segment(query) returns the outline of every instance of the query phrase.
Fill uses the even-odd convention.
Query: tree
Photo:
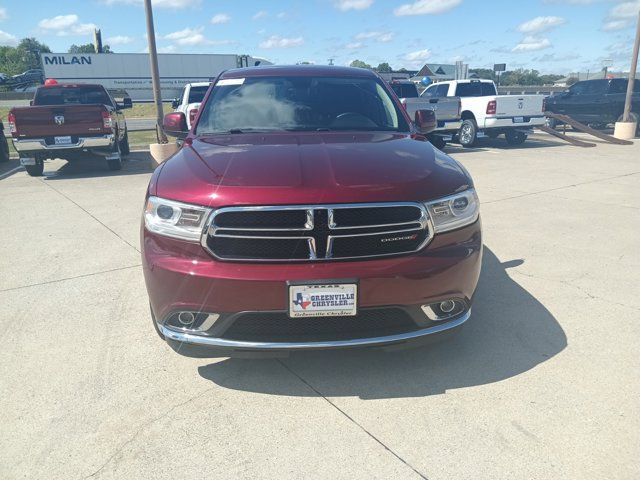
[[[69,49],[67,53],[77,54],[96,53],[94,43],[89,43],[85,44],[78,45],[72,44]],[[113,53],[109,45],[103,45],[103,53]]]
[[[38,41],[35,38],[31,37],[22,39],[16,48],[18,49],[25,65],[25,70],[38,68],[42,68],[40,53],[50,53],[51,51],[48,46]]]
[[[362,68],[370,69],[372,68],[371,65],[368,64],[360,60],[353,60],[350,65],[351,67]]]
[[[48,46],[39,42],[34,38],[23,38],[16,47],[4,46],[0,47],[0,69],[4,74],[13,75],[21,73],[29,69],[42,68],[40,53],[50,53],[51,51]]]
[[[382,73],[390,73],[393,71],[390,65],[386,62],[382,63],[380,63],[375,69],[377,72]]]
[[[542,75],[540,78],[544,86],[545,85],[552,85],[558,80],[565,77],[563,75],[551,74],[545,74],[547,75]]]
[[[496,80],[496,76],[495,72],[491,69],[481,68],[476,68],[474,69],[469,69],[469,73],[477,75],[477,78],[484,79]]]

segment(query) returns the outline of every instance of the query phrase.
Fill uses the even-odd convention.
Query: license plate
[[[357,284],[316,284],[312,285],[289,285],[289,316],[293,318],[308,317],[341,316],[354,316],[357,312]]]
[[[516,123],[524,123],[524,117],[514,117],[513,122]]]
[[[56,136],[55,138],[54,136],[55,145],[68,145],[72,143],[72,141],[71,136]]]

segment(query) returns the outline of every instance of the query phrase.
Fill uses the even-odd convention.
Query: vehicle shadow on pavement
[[[81,159],[75,159],[70,161],[56,160],[45,163],[44,179],[48,181],[51,180],[64,180],[70,178],[87,178],[134,175],[149,173],[153,171],[151,164],[151,158],[149,152],[133,152],[126,156],[121,170],[113,171],[109,171],[105,158],[100,156],[88,154]]]
[[[456,143],[448,143],[445,147],[443,151],[448,154],[455,154],[485,151],[490,149],[505,150],[517,150],[556,147],[560,147],[570,145],[563,141],[559,141],[544,133],[537,133],[533,136],[530,136],[522,145],[509,145],[503,136],[496,138],[479,138],[475,146],[470,148],[465,148]]]
[[[563,350],[567,344],[566,335],[552,314],[532,295],[510,278],[506,269],[522,264],[522,259],[501,263],[489,248],[485,247],[480,282],[475,298],[471,318],[460,332],[450,340],[418,348],[384,352],[379,349],[302,352],[281,360],[254,360],[228,359],[200,367],[199,375],[225,388],[277,395],[300,396],[313,396],[319,393],[325,396],[356,396],[365,399],[415,397],[441,394],[451,389],[475,386],[501,381],[525,372],[548,360]],[[281,376],[295,375],[300,381],[286,381]]]

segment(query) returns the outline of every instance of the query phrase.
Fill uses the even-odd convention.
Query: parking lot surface
[[[617,146],[600,143],[594,148],[577,148],[536,136],[520,148],[507,148],[504,139],[484,140],[478,149],[445,148],[473,174],[481,201],[485,248],[482,273],[470,322],[452,341],[414,350],[387,352],[377,350],[301,353],[285,359],[191,359],[178,356],[153,332],[141,267],[138,236],[145,189],[150,175],[146,153],[133,154],[121,172],[107,172],[103,160],[67,165],[59,159],[46,165],[44,178],[30,178],[21,170],[0,179],[2,254],[0,258],[0,406],[0,478],[80,479],[85,478],[235,478],[640,479],[640,357],[637,346],[640,335],[640,144]]]

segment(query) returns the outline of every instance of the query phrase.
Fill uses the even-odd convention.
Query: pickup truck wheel
[[[1,133],[3,138],[0,139],[0,162],[5,162],[9,161],[9,151],[8,144],[3,132],[1,131],[0,130],[0,135]]]
[[[41,160],[40,162],[38,162],[34,165],[26,165],[25,168],[29,176],[36,177],[43,176],[44,164]]]
[[[458,138],[461,145],[466,148],[474,147],[477,139],[477,125],[474,119],[467,119],[463,121],[458,134]]]
[[[527,134],[519,131],[511,130],[507,130],[505,133],[506,140],[509,145],[521,145],[527,139]]]
[[[126,155],[130,154],[130,149],[128,137],[128,132],[129,131],[125,130],[125,134],[123,138],[120,142],[120,150],[121,154]]]
[[[107,162],[108,168],[110,171],[114,171],[121,170],[122,168],[122,162],[121,158],[116,160],[108,160]]]
[[[441,150],[445,147],[447,142],[441,137],[439,136],[433,136],[429,138],[430,143],[436,148],[440,150]]]

